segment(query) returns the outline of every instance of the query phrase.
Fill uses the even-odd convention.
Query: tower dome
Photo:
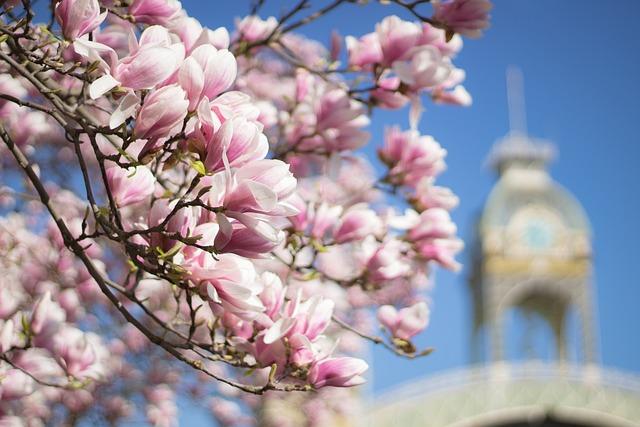
[[[508,253],[513,256],[524,255],[530,256],[544,253],[548,256],[585,257],[590,254],[590,225],[584,209],[575,197],[551,177],[547,169],[547,165],[555,155],[555,147],[547,141],[531,138],[521,132],[512,132],[496,143],[489,157],[488,163],[498,172],[499,178],[487,199],[478,224],[478,233],[485,246],[483,251]]]
[[[496,142],[487,161],[497,171],[498,179],[488,198],[477,223],[470,284],[474,313],[473,346],[477,348],[475,358],[479,360],[483,335],[491,341],[490,360],[504,360],[505,318],[512,309],[520,310],[527,316],[538,315],[550,326],[554,336],[557,360],[565,360],[568,354],[567,323],[571,312],[579,313],[582,347],[575,351],[583,362],[593,362],[596,354],[591,301],[591,229],[585,212],[578,200],[552,178],[547,167],[557,151],[550,142],[530,137],[526,131],[521,73],[511,68],[508,73],[509,114],[512,128],[507,135]]]

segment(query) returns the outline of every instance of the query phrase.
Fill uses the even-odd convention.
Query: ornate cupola
[[[596,349],[592,301],[591,231],[587,217],[580,203],[565,189],[552,179],[547,167],[555,155],[555,148],[548,142],[527,136],[521,72],[510,68],[507,75],[511,131],[506,136],[496,142],[488,160],[489,165],[497,171],[498,179],[486,202],[477,224],[470,286],[472,295],[473,317],[472,342],[473,358],[499,361],[507,358],[505,351],[506,330],[507,314],[515,308],[528,315],[540,317],[549,325],[555,339],[554,357],[563,361],[567,359],[567,327],[571,313],[576,313],[579,324],[580,343],[575,362],[591,363],[596,360]]]

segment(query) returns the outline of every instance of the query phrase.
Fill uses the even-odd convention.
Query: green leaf
[[[29,336],[31,335],[30,321],[29,320],[25,314],[23,314],[21,318],[21,322],[23,330],[24,335],[28,337]]]
[[[207,174],[207,172],[205,166],[202,161],[198,161],[200,160],[196,161],[193,161],[191,165],[192,168],[198,172],[198,174],[199,174],[203,176]]]
[[[327,252],[327,248],[319,241],[315,239],[314,238],[311,242],[315,250],[320,253],[324,253]]]
[[[176,243],[170,250],[165,253],[163,253],[158,257],[161,259],[170,259],[179,252],[179,250],[185,245],[181,242],[176,242]]]

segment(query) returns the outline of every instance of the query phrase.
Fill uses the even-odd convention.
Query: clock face
[[[525,226],[524,235],[524,243],[530,248],[535,251],[540,251],[552,247],[554,239],[553,227],[550,223],[539,218],[531,218]]]
[[[528,205],[517,212],[512,218],[508,227],[508,242],[506,250],[515,255],[529,256],[530,255],[550,255],[554,254],[563,246],[562,242],[565,229],[559,215],[554,211],[546,206],[534,205]]]

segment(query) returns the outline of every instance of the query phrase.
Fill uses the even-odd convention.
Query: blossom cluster
[[[429,353],[418,350],[411,340],[428,326],[430,312],[423,294],[435,266],[458,270],[455,255],[463,247],[449,213],[459,202],[451,190],[435,183],[445,168],[446,152],[435,139],[417,131],[423,94],[437,103],[469,105],[472,99],[461,84],[466,74],[452,64],[463,44],[459,34],[476,37],[487,25],[487,0],[454,0],[433,4],[434,17],[414,22],[389,15],[364,36],[333,37],[329,48],[292,31],[332,10],[326,8],[287,24],[307,8],[294,8],[284,18],[249,16],[236,20],[234,30],[205,28],[174,0],[61,0],[54,3],[50,24],[38,24],[30,1],[4,3],[0,10],[0,168],[5,187],[0,188],[0,397],[0,425],[39,425],[99,416],[113,424],[143,412],[152,425],[169,426],[177,423],[177,396],[185,393],[203,402],[222,426],[254,425],[248,411],[264,414],[266,425],[295,425],[300,416],[310,425],[330,425],[333,416],[352,416],[354,394],[344,389],[364,383],[368,365],[360,356],[366,338],[401,356],[412,358]],[[410,104],[410,129],[389,128],[377,153],[385,169],[380,175],[360,149],[377,139],[367,131],[373,109],[400,109]]]

